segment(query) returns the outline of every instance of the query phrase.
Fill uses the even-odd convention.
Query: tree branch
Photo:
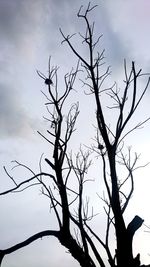
[[[36,240],[45,236],[54,236],[59,239],[60,232],[59,231],[51,230],[46,230],[35,234],[24,241],[17,244],[13,246],[6,249],[0,250],[0,266],[1,264],[3,259],[5,255],[9,254],[13,252],[30,244]]]
[[[16,186],[15,187],[0,193],[0,195],[3,195],[13,192],[19,188],[23,185],[32,181],[36,178],[37,178],[42,175],[45,176],[51,177],[53,180],[53,175],[43,172],[38,174],[37,174],[30,178],[20,183]]]

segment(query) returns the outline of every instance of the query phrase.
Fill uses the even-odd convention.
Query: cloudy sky
[[[0,192],[10,185],[3,170],[4,165],[11,169],[11,160],[15,159],[25,163],[38,171],[38,161],[42,152],[48,151],[45,143],[38,135],[36,131],[45,128],[42,117],[45,111],[43,106],[44,100],[40,90],[45,90],[45,86],[36,73],[37,68],[46,74],[48,59],[51,55],[53,63],[60,66],[60,76],[66,73],[77,62],[65,44],[61,45],[62,38],[59,31],[60,26],[67,35],[82,30],[82,25],[77,19],[76,14],[81,4],[87,5],[89,0],[0,0],[0,174]],[[125,57],[129,64],[133,59],[145,72],[150,72],[150,1],[146,0],[98,0],[92,2],[99,5],[91,17],[96,23],[96,33],[104,34],[100,47],[106,49],[106,60],[112,67],[112,74],[115,79],[122,79],[123,61]],[[54,225],[54,219],[50,217],[48,202],[42,198],[38,191],[35,193],[31,191],[22,195],[12,195],[0,198],[1,217],[0,226],[0,249],[10,246],[36,232],[48,228],[50,224]],[[3,267],[36,266],[59,266],[62,259],[65,266],[78,266],[54,238],[36,242],[29,247],[19,251],[7,257],[3,263]],[[150,169],[146,168],[138,174],[135,193],[128,216],[134,217],[133,209],[144,219],[146,224],[150,224],[149,203],[149,194],[150,184],[149,177]],[[135,145],[135,150],[142,153],[142,162],[149,162],[150,141],[149,137],[150,125],[146,125],[144,129],[137,133],[137,137],[130,136],[129,144]],[[145,233],[143,228],[136,238],[136,248],[143,252],[142,258],[146,263],[150,262],[149,252],[150,234]],[[149,114],[150,88],[144,100],[144,105],[140,108],[139,119],[145,119]],[[82,133],[78,143],[86,142],[86,135]],[[85,106],[84,99],[80,107]],[[84,53],[82,46],[80,50]]]

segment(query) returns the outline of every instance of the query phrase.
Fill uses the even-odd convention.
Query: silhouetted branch
[[[0,266],[2,261],[4,257],[4,256],[16,251],[19,249],[24,247],[30,244],[36,240],[43,237],[48,236],[56,236],[54,237],[59,238],[59,233],[60,235],[59,231],[50,230],[47,230],[37,233],[34,235],[30,237],[24,241],[17,244],[13,246],[6,249],[0,250]]]
[[[44,173],[41,173],[37,174],[30,178],[20,183],[16,186],[10,189],[0,193],[0,195],[4,195],[9,193],[14,192],[23,185],[32,181],[40,176],[40,175],[47,176],[53,179],[53,175],[46,173],[42,172]]]
[[[138,86],[139,78],[147,74],[142,73],[142,69],[137,70],[133,61],[128,72],[126,61],[124,61],[124,68],[125,76],[123,89],[118,89],[117,82],[113,83],[109,86],[106,82],[111,73],[110,66],[104,68],[104,48],[101,52],[95,51],[102,36],[95,37],[95,23],[89,21],[89,14],[97,7],[89,2],[87,7],[84,11],[82,5],[77,15],[85,24],[85,32],[78,35],[86,49],[86,56],[82,55],[76,48],[72,41],[74,34],[66,36],[60,28],[60,32],[63,38],[62,43],[66,43],[77,58],[77,65],[65,74],[61,88],[59,88],[59,67],[52,65],[51,57],[49,57],[48,66],[48,74],[46,75],[37,69],[37,74],[43,81],[46,88],[42,93],[46,100],[45,105],[48,115],[43,117],[48,125],[46,133],[37,131],[41,137],[46,141],[50,148],[50,154],[44,158],[44,160],[47,164],[48,172],[44,172],[42,164],[43,160],[43,155],[41,157],[39,163],[39,173],[37,174],[29,167],[17,161],[14,161],[15,165],[12,169],[17,167],[21,167],[30,173],[30,178],[18,183],[10,173],[4,168],[7,175],[13,183],[14,187],[5,191],[0,193],[0,195],[4,195],[14,192],[20,192],[32,186],[40,185],[42,194],[49,199],[49,206],[53,211],[58,224],[58,231],[48,230],[38,233],[30,237],[26,240],[14,246],[0,251],[0,264],[4,256],[23,247],[44,236],[55,236],[79,263],[81,267],[94,267],[98,266],[102,267],[106,266],[101,249],[106,253],[110,267],[140,267],[140,257],[139,253],[134,259],[132,251],[133,238],[136,231],[141,227],[143,220],[137,214],[127,227],[123,215],[128,205],[134,190],[134,181],[133,172],[141,166],[136,167],[138,156],[136,153],[134,160],[131,160],[131,148],[128,149],[128,155],[124,155],[124,138],[133,131],[144,125],[150,118],[138,123],[130,129],[126,131],[126,127],[140,104],[146,92],[150,82],[149,76],[141,93],[138,92]],[[89,149],[85,152],[80,145],[79,151],[75,154],[69,153],[70,141],[72,136],[76,129],[75,127],[79,113],[79,102],[70,105],[70,101],[69,97],[74,90],[75,83],[80,70],[85,74],[84,80],[82,79],[83,86],[88,88],[86,94],[94,98],[95,104],[94,110],[96,119],[96,137],[93,139],[96,144],[85,146]],[[93,162],[91,156],[95,155],[101,170],[98,175],[96,174],[99,185],[104,184],[105,189],[102,197],[106,219],[105,235],[101,236],[93,230],[93,224],[88,222],[94,219],[100,212],[96,212],[90,202],[91,200],[90,195],[86,197],[85,188],[85,183],[93,180],[88,176],[89,170]],[[105,114],[105,108],[109,111],[117,110],[117,117],[116,122],[114,115],[113,126],[107,122],[107,111]],[[111,250],[110,241],[111,232],[115,235],[115,251]],[[112,102],[104,107],[103,95]],[[125,190],[125,185],[129,185],[128,190]],[[88,120],[86,113],[84,119]],[[120,168],[126,171],[121,172]],[[101,184],[101,175],[103,183]],[[99,162],[100,158],[102,165]]]

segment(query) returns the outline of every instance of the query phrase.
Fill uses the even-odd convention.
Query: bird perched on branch
[[[98,149],[103,150],[104,148],[104,146],[103,145],[99,143],[98,145]]]
[[[38,75],[43,79],[44,79],[45,84],[48,85],[52,85],[53,83],[51,77],[50,79],[50,74],[48,79],[44,74],[37,70]]]
[[[45,84],[48,85],[49,85],[53,84],[52,80],[50,78],[46,78],[45,80]]]

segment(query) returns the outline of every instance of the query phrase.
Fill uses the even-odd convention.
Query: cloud
[[[30,124],[30,120],[23,109],[19,100],[19,95],[17,91],[12,88],[12,86],[0,83],[0,134],[1,138],[15,137],[19,136],[21,137],[25,136],[27,137],[30,129],[29,122]]]
[[[35,1],[29,0],[16,1],[2,0],[0,3],[0,34],[1,38],[0,69],[0,135],[2,138],[15,137],[25,137],[27,138],[32,129],[37,129],[37,119],[33,114],[29,115],[28,110],[22,107],[26,105],[21,101],[25,100],[25,96],[26,94],[31,97],[34,85],[33,86],[34,76],[31,80],[31,73],[35,73],[36,68],[35,63],[37,59],[41,57],[40,49],[45,41],[45,39],[42,39],[43,35],[45,22],[44,17],[44,13],[46,9],[46,5],[49,1],[44,2],[39,0]],[[31,96],[27,94],[31,90]]]
[[[150,38],[148,33],[149,31],[149,27],[150,19],[148,10],[149,10],[150,3],[146,0],[142,1],[137,0],[129,1],[117,0],[114,2],[109,1],[105,4],[111,23],[112,31],[114,31],[120,40],[122,45],[126,48],[127,53],[126,55],[132,60],[138,61],[141,64],[146,66],[150,59],[149,50],[150,42]]]
[[[27,36],[31,33],[33,34],[34,33],[33,28],[36,32],[39,26],[38,21],[42,20],[41,19],[41,11],[43,11],[43,9],[41,9],[42,5],[42,1],[32,1],[34,0],[28,1],[30,0],[24,1],[26,0],[18,1],[13,1],[5,0],[7,1],[2,0],[1,2],[0,0],[0,31],[4,39],[5,38],[11,40],[12,42],[14,41],[18,42],[22,39]]]
[[[35,89],[37,92],[37,86],[33,85],[34,79],[30,73],[35,73],[35,69],[38,68],[42,70],[44,63],[47,68],[47,60],[49,55],[54,55],[54,62],[61,64],[69,69],[70,64],[74,64],[73,55],[65,43],[63,47],[59,46],[62,39],[59,30],[60,25],[66,34],[82,31],[82,22],[77,18],[76,13],[81,5],[86,6],[89,1],[76,1],[76,5],[73,7],[74,1],[64,0],[65,1],[51,0],[26,0],[18,1],[0,0],[0,21],[1,49],[0,61],[1,81],[0,93],[1,97],[0,102],[1,106],[0,109],[1,135],[5,136],[12,135],[22,135],[29,121],[34,126],[36,124],[31,120],[23,109],[21,102],[18,102],[18,92],[12,88],[11,84],[15,84],[15,87],[20,88],[19,92],[20,96],[25,94],[29,97],[35,95]],[[135,33],[130,29],[134,21],[134,29],[136,24],[136,18],[132,18],[131,14],[135,7],[135,1],[130,7],[129,1],[124,5],[122,0],[116,3],[102,1],[98,8],[91,12],[91,21],[95,20],[96,24],[95,26],[96,34],[105,34],[100,41],[99,47],[100,51],[106,47],[106,63],[110,64],[117,74],[120,70],[124,58],[131,58],[134,39],[132,37]],[[84,46],[80,47],[78,37],[76,37],[75,45],[80,49],[81,53],[84,52]],[[137,55],[140,49],[138,42],[133,56]],[[139,10],[141,6],[138,2],[136,14],[140,14]],[[67,62],[68,55],[73,58],[71,61]],[[143,7],[141,16],[143,17],[145,8]],[[146,19],[142,19],[143,26]],[[126,12],[121,12],[122,7]],[[149,56],[146,63],[150,62]],[[128,20],[126,20],[126,14],[128,14]],[[126,42],[130,40],[133,42]]]
[[[49,55],[55,56],[51,60],[63,66],[69,68],[69,64],[74,64],[71,52],[68,57],[69,48],[65,44],[61,48],[60,43],[62,39],[59,30],[61,26],[66,34],[70,34],[82,30],[82,22],[77,18],[76,13],[82,4],[86,6],[89,0],[24,0],[0,0],[0,34],[1,38],[0,69],[0,137],[2,141],[2,147],[0,154],[3,161],[9,158],[13,159],[14,155],[22,159],[26,157],[34,167],[34,159],[36,152],[39,153],[38,149],[42,151],[48,149],[49,154],[49,146],[40,140],[33,144],[32,139],[28,139],[31,135],[32,129],[39,129],[38,125],[42,116],[42,112],[40,108],[41,104],[38,94],[42,85],[45,86],[42,79],[41,85],[35,71],[37,67],[44,73],[43,69],[47,68],[47,60]],[[114,69],[119,70],[123,58],[131,57],[132,53],[139,58],[139,50],[149,57],[149,48],[148,44],[149,38],[146,34],[149,30],[148,8],[145,4],[147,0],[140,1],[136,0],[130,1],[119,0],[113,1],[98,0],[91,2],[100,6],[91,13],[91,20],[95,20],[96,34],[104,34],[99,46],[100,50],[106,47],[106,63],[111,64]],[[53,252],[50,261],[51,265],[55,266],[63,259],[64,266],[67,266],[64,253],[58,251],[58,256],[56,260]],[[25,208],[27,213],[26,219],[32,219],[28,212],[29,205],[23,205],[23,213],[22,220],[24,220],[25,212]],[[18,238],[19,220],[17,220],[18,225],[11,224],[14,230],[13,235]],[[14,266],[20,266],[18,259],[18,253],[22,253],[22,250],[14,255]],[[75,44],[79,48],[81,52],[85,49],[79,45],[78,38]],[[38,213],[36,222],[39,216],[43,216],[44,222],[49,222],[45,216]],[[23,229],[19,229],[25,234],[27,230],[27,225],[25,224]],[[7,223],[3,222],[7,235],[8,235]],[[26,260],[27,256],[25,254],[22,258],[22,265]],[[10,137],[16,138],[15,142],[11,142]],[[139,28],[143,37],[139,39]],[[39,257],[37,257],[38,265],[41,263]],[[53,239],[50,244],[55,248]],[[6,213],[6,222],[10,221]],[[33,220],[31,227],[36,225],[34,220]],[[18,137],[24,138],[21,143]],[[9,155],[12,150],[13,158]],[[140,19],[137,19],[139,14],[141,14]],[[38,203],[33,200],[33,205]],[[72,267],[72,262],[67,265]],[[84,107],[88,106],[83,102]],[[6,205],[1,206],[6,209]],[[48,247],[46,243],[44,249]],[[32,209],[32,201],[30,206]],[[41,251],[39,248],[39,256]],[[144,46],[146,49],[144,53]],[[11,258],[10,265],[12,265]]]

